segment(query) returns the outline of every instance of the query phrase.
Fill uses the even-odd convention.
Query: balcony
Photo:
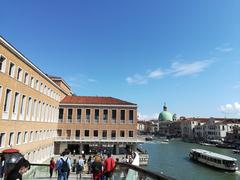
[[[143,142],[143,141],[135,137],[83,137],[67,136],[58,136],[54,138],[54,141],[57,142],[97,142],[95,141],[102,142],[136,142],[138,143]]]

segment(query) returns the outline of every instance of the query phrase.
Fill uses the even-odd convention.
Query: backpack
[[[68,161],[68,157],[65,161],[63,160],[65,159],[61,158],[62,163],[61,168],[61,172],[68,172],[69,170]]]
[[[79,164],[79,161],[77,164],[77,171],[82,171],[83,170],[83,166]]]

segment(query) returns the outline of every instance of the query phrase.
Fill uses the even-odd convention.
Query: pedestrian
[[[0,155],[0,180],[2,180],[4,178],[5,166],[5,159],[3,155]]]
[[[90,155],[87,162],[88,168],[88,174],[91,174],[92,172],[92,159],[91,155]]]
[[[67,180],[67,176],[69,171],[70,171],[71,167],[71,161],[69,157],[68,156],[68,152],[64,151],[61,155],[62,156],[58,159],[57,164],[58,176],[58,180]]]
[[[77,168],[76,172],[77,180],[78,180],[78,175],[80,180],[81,178],[81,174],[84,169],[84,161],[82,156],[80,154],[79,159],[77,163]]]
[[[113,172],[115,168],[115,160],[111,157],[111,153],[109,151],[107,154],[107,158],[104,162],[104,177],[105,175],[107,179],[111,179]]]
[[[55,164],[54,158],[51,158],[50,163],[50,178],[52,178],[53,172],[56,167],[56,162]]]
[[[22,180],[22,175],[27,172],[30,168],[30,165],[29,160],[28,162],[25,158],[21,158],[23,159],[20,159],[13,169],[8,173],[6,179],[4,180]]]
[[[93,175],[93,180],[101,180],[101,178],[103,174],[103,168],[101,160],[101,157],[98,155],[96,155],[94,161],[91,166],[92,171]]]

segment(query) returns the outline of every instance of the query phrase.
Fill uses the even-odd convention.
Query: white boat
[[[163,142],[169,142],[169,140],[168,139],[164,139]]]
[[[227,156],[209,151],[201,149],[192,149],[189,154],[190,159],[195,160],[204,164],[221,169],[231,171],[237,171],[238,169],[237,163],[237,159]]]

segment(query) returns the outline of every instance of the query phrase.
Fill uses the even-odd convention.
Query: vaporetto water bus
[[[237,159],[227,156],[209,151],[201,149],[192,149],[189,154],[190,159],[197,161],[210,166],[221,169],[231,171],[237,171],[238,169],[237,163]]]

